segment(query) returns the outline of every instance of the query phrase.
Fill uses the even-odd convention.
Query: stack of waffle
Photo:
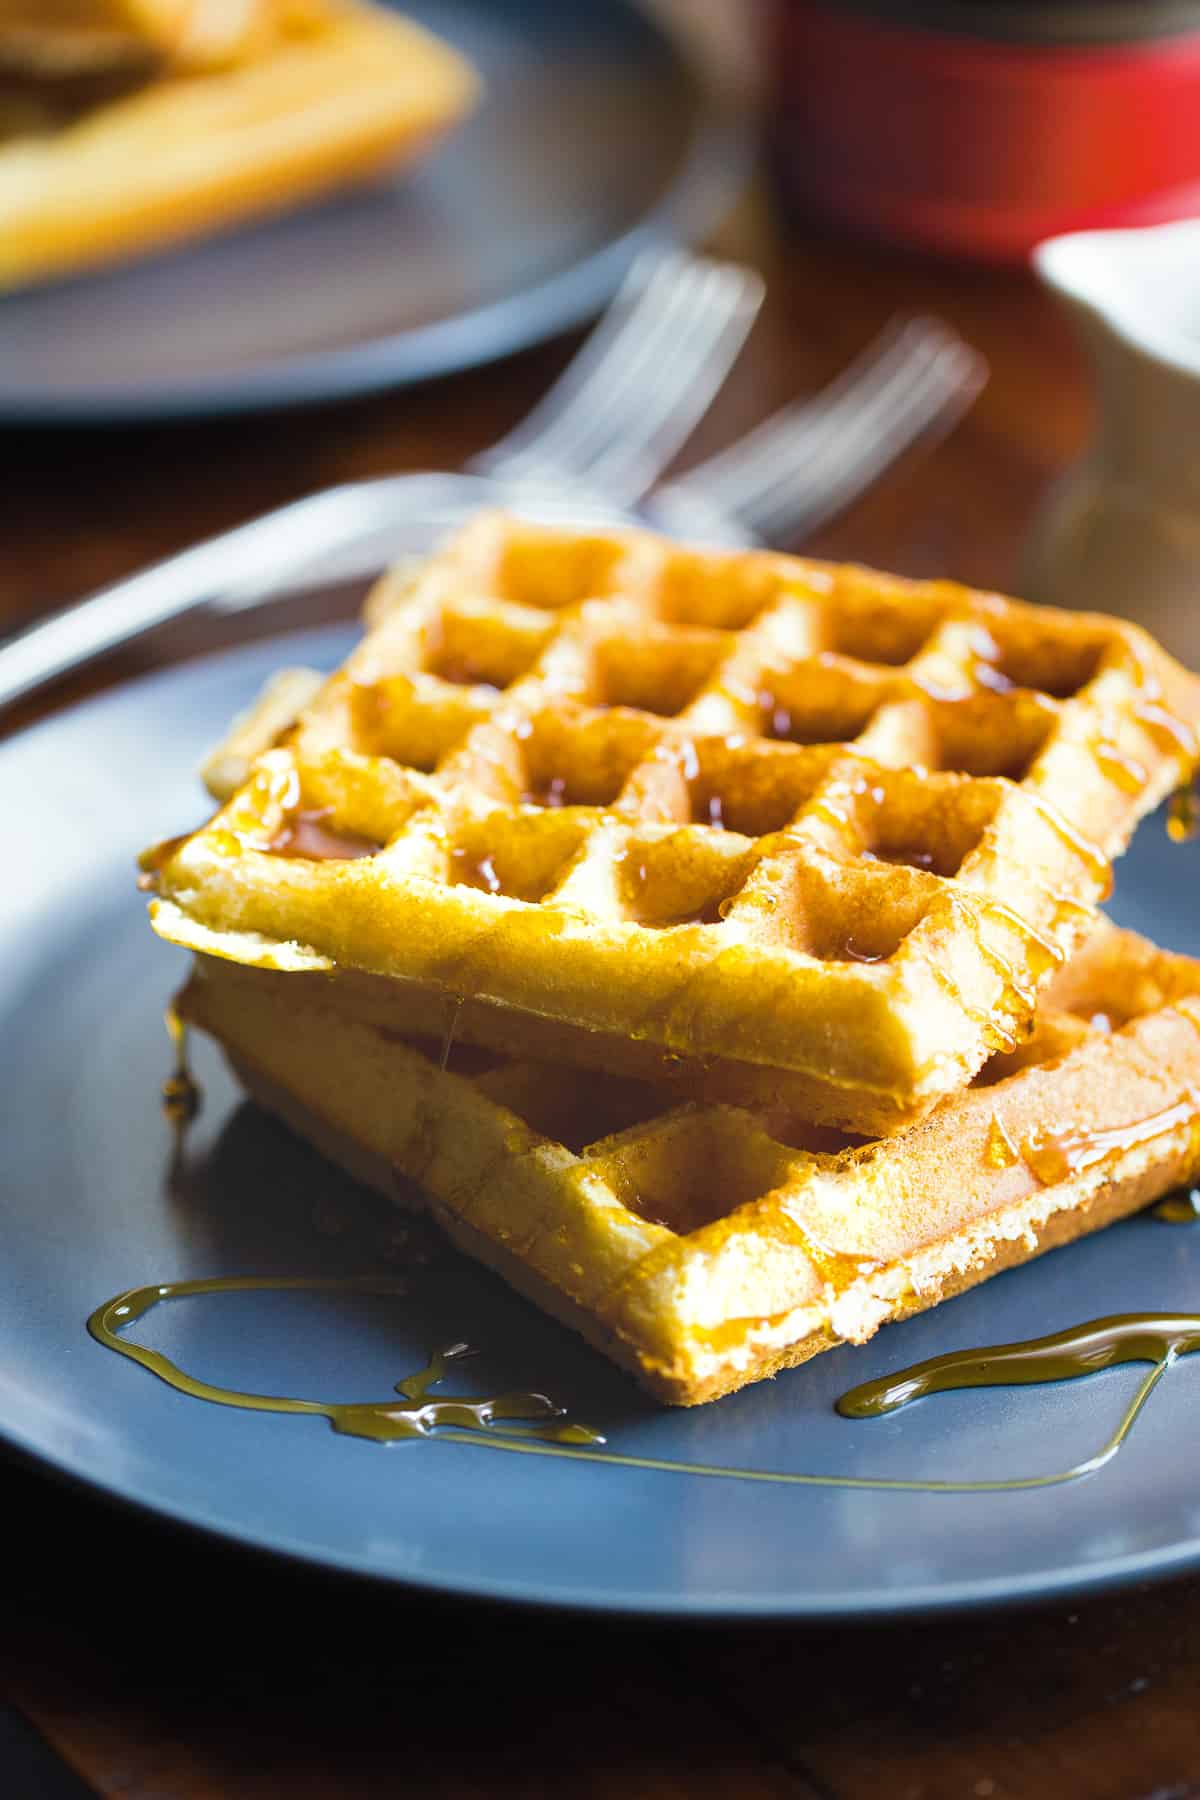
[[[1193,772],[1200,746],[1200,685],[1132,624],[764,553],[698,553],[639,532],[573,535],[489,514],[422,565],[384,579],[370,601],[365,639],[327,682],[288,677],[236,728],[207,771],[223,805],[207,826],[144,857],[154,929],[197,953],[180,1012],[219,1040],[249,1092],[355,1174],[405,1204],[426,1204],[457,1242],[675,1403],[703,1402],[896,1319],[1141,1206],[1192,1176],[1200,1160],[1200,967],[1102,921],[1111,867],[1140,817]]]

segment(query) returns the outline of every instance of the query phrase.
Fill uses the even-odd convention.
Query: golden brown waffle
[[[185,34],[191,16],[214,3],[226,10],[235,5],[244,13],[260,0],[0,0],[0,66],[37,76],[57,78],[106,70],[149,67],[171,53]]]
[[[488,515],[425,566],[379,591],[368,636],[206,830],[148,857],[159,885],[155,929],[181,944],[264,967],[337,971],[339,1002],[404,1033],[439,1031],[452,1016],[457,1037],[516,1054],[680,1083],[690,1097],[779,1105],[861,1132],[895,1129],[964,1084],[994,1049],[1013,1046],[1030,1022],[1038,988],[1086,930],[1134,823],[1195,760],[1200,686],[1131,624],[1034,608],[944,583],[915,583],[768,554],[701,554],[637,532],[580,538]]]
[[[879,1327],[1143,1206],[1200,1169],[1200,963],[1163,953],[1136,936],[1103,925],[1046,994],[1033,1035],[1016,1055],[994,1057],[976,1083],[905,1133],[856,1147],[790,1117],[717,1106],[676,1105],[662,1087],[456,1050],[443,1070],[437,1043],[419,1048],[340,1012],[327,983],[201,958],[179,1004],[185,1016],[218,1037],[249,1089],[316,1145],[403,1205],[428,1203],[452,1238],[636,1374],[659,1398],[684,1405],[708,1400],[844,1341],[863,1342]]]
[[[114,0],[94,7],[96,30],[46,29],[31,39],[16,18],[6,25],[0,0],[0,64],[27,63],[26,73],[46,75],[0,96],[0,289],[133,255],[294,204],[414,158],[470,108],[476,81],[465,61],[437,38],[391,11],[355,0],[195,0],[185,9],[162,0]],[[89,92],[51,79],[57,56],[65,75],[122,62],[150,58],[150,78],[128,87]]]

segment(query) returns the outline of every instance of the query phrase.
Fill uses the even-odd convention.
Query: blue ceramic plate
[[[403,0],[403,8],[465,51],[484,76],[485,96],[476,115],[421,164],[376,187],[121,269],[23,291],[0,299],[0,421],[98,421],[208,414],[316,401],[407,383],[497,358],[583,321],[607,301],[636,252],[652,238],[697,236],[711,225],[737,189],[748,161],[746,133],[717,111],[664,35],[630,0]]]
[[[1093,1474],[1052,1487],[965,1492],[960,1484],[1060,1474],[1086,1461],[1112,1437],[1147,1372],[1133,1367],[1058,1386],[939,1395],[883,1420],[851,1423],[831,1403],[851,1384],[950,1348],[1023,1338],[1115,1310],[1195,1308],[1200,1291],[1200,1231],[1138,1218],[808,1366],[698,1411],[660,1412],[584,1345],[455,1255],[422,1266],[392,1236],[398,1220],[243,1102],[203,1044],[196,1059],[207,1102],[177,1169],[158,1097],[170,1061],[160,1018],[183,961],[151,937],[130,871],[139,846],[202,816],[195,764],[231,714],[283,660],[336,661],[347,635],[327,628],[172,669],[67,713],[1,747],[6,859],[0,894],[0,1090],[4,1097],[4,1253],[0,1286],[0,1427],[12,1443],[97,1488],[244,1543],[337,1568],[460,1594],[664,1615],[817,1617],[874,1614],[1057,1594],[1200,1565],[1200,1510],[1190,1452],[1200,1420],[1200,1357],[1180,1361],[1158,1385],[1120,1453]],[[228,1275],[353,1275],[375,1271],[406,1282],[402,1296],[255,1292],[161,1303],[128,1334],[219,1386],[328,1401],[381,1401],[438,1346],[468,1339],[481,1353],[449,1382],[456,1391],[541,1388],[607,1436],[606,1453],[512,1454],[477,1436],[382,1445],[334,1434],[325,1419],[255,1414],[191,1400],[91,1340],[84,1323],[97,1304],[136,1284]],[[1121,867],[1115,914],[1174,947],[1200,954],[1195,903],[1200,848],[1176,848],[1152,820]]]

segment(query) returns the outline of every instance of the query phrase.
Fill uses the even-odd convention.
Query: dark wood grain
[[[996,1614],[883,1628],[665,1629],[447,1604],[251,1558],[56,1487],[32,1472],[5,1472],[9,1562],[0,1645],[0,1689],[102,1794],[123,1800],[365,1800],[378,1795],[575,1795],[820,1800],[1193,1800],[1200,1795],[1200,1583],[1190,1581],[1031,1614]]]
[[[379,1795],[554,1795],[848,1800],[1200,1800],[1200,1582],[1186,1581],[1048,1610],[871,1628],[672,1630],[453,1605],[257,1560],[102,1503],[17,1464],[4,1467],[7,1574],[0,1628],[0,1695],[19,1707],[99,1793],[128,1800],[352,1800]],[[811,546],[821,553],[1005,587],[1032,509],[1087,428],[1084,374],[1060,318],[1027,280],[902,260],[821,240],[777,248],[751,211],[730,228],[725,244],[766,267],[772,295],[750,349],[695,448],[707,451],[787,398],[826,381],[896,309],[937,311],[988,355],[994,378],[969,420],[935,450],[916,454]],[[337,480],[392,470],[452,466],[505,430],[560,367],[571,346],[561,343],[494,369],[418,391],[291,417],[116,433],[13,433],[1,441],[6,518],[1,618],[10,626],[256,512]],[[201,645],[198,634],[125,652],[87,680],[111,679]]]

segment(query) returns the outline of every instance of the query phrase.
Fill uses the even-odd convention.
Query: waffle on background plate
[[[580,537],[486,515],[427,562],[380,584],[361,646],[329,681],[286,677],[208,765],[224,803],[211,824],[144,857],[156,931],[200,953],[180,1010],[219,1040],[250,1091],[354,1173],[403,1202],[429,1204],[452,1237],[675,1403],[702,1402],[899,1317],[1145,1204],[1192,1174],[1200,1154],[1200,966],[1101,923],[1094,906],[1138,817],[1195,765],[1200,686],[1133,625],[1029,607],[944,583],[919,584],[772,555],[694,552],[638,532]]]
[[[0,289],[128,258],[290,206],[411,161],[471,109],[478,86],[469,64],[433,35],[372,0],[0,0]]]

